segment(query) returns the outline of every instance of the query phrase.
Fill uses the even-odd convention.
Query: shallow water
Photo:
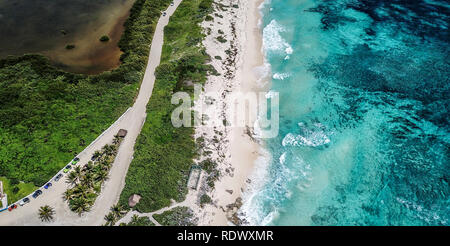
[[[72,72],[93,74],[114,68],[118,65],[121,52],[117,45],[123,31],[123,25],[135,0],[98,0],[94,1],[84,0],[75,0],[71,1],[61,0],[0,0],[0,58],[10,55],[22,55],[28,53],[39,53],[49,57],[54,64],[63,69]],[[112,39],[106,43],[99,42],[99,38],[104,35],[108,35]],[[65,47],[69,44],[75,44],[75,49],[68,51]]]
[[[352,1],[273,0],[265,3],[263,23],[264,49],[273,74],[271,90],[280,92],[280,135],[265,142],[267,157],[259,159],[251,190],[245,194],[242,210],[250,224],[287,225],[446,225],[450,224],[449,99],[450,72],[449,55],[449,26],[450,6],[444,1]]]

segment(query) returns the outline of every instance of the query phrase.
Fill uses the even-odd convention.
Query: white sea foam
[[[281,35],[281,33],[286,31],[284,27],[279,24],[276,20],[272,20],[263,30],[263,46],[266,53],[270,52],[275,53],[283,53],[283,51],[285,55],[289,55],[293,53],[293,50],[291,46]]]
[[[276,93],[278,93],[272,90],[269,90],[266,94],[265,96],[267,99],[272,98],[274,98]]]
[[[265,196],[265,187],[270,180],[269,175],[272,158],[271,153],[267,150],[261,147],[259,151],[259,156],[255,162],[255,166],[250,177],[251,183],[247,186],[245,191],[242,196],[243,200],[243,204],[240,209],[241,215],[250,225],[268,225],[279,216],[278,208],[273,206],[267,211],[264,204],[266,200],[260,196]],[[266,58],[268,50],[282,52],[283,50],[286,52],[293,52],[292,47],[281,37],[280,32],[283,28],[277,24],[276,21],[272,21],[269,25],[270,26],[263,29],[263,39],[262,52],[264,55],[264,66],[254,68],[258,78],[257,84],[261,87],[266,86],[271,75],[271,65]],[[262,17],[263,15],[263,9],[272,2],[269,0],[265,0],[259,7],[259,9]],[[262,133],[257,120],[255,122],[254,129],[255,135],[258,136]],[[266,94],[266,98],[270,98],[274,95],[274,91],[270,91]],[[258,21],[258,26],[262,28],[262,18]],[[281,46],[277,47],[276,43],[281,41]],[[283,157],[287,157],[285,153]]]
[[[444,218],[441,218],[436,212],[425,209],[424,207],[415,203],[399,197],[395,197],[396,201],[403,205],[407,208],[413,210],[417,211],[415,212],[414,216],[429,223],[438,222],[443,225],[448,225],[448,221]]]
[[[255,162],[255,166],[252,173],[250,177],[251,183],[247,186],[246,190],[243,195],[243,204],[240,209],[246,220],[251,225],[260,225],[262,221],[267,217],[264,213],[262,207],[263,207],[262,200],[258,197],[263,189],[268,179],[269,172],[269,164],[271,160],[271,154],[266,150],[261,147],[259,151],[260,155]]]
[[[285,50],[286,54],[290,55],[291,54],[293,53],[293,50],[291,46],[288,46]]]
[[[253,70],[255,74],[258,79],[256,84],[261,88],[265,87],[267,84],[271,74],[271,67],[270,63],[266,62],[263,62],[265,63],[261,66],[254,67]]]
[[[286,159],[287,152],[283,152],[283,153],[280,157],[279,159],[281,164],[284,164]]]
[[[282,80],[283,80],[290,77],[292,75],[289,73],[276,73],[272,76],[273,79]]]
[[[271,164],[273,160],[271,154],[267,150],[263,150],[264,155],[260,156],[255,163],[255,168],[250,178],[252,182],[247,188],[243,195],[243,205],[240,210],[250,225],[270,225],[279,215],[283,208],[283,201],[292,197],[292,187],[298,186],[302,186],[306,189],[310,186],[312,181],[310,165],[297,153],[288,150],[282,153],[279,158],[279,162]]]
[[[288,133],[282,140],[282,146],[307,146],[316,147],[320,146],[325,145],[331,142],[331,141],[325,132],[324,127],[321,123],[315,123],[313,129],[307,128],[304,123],[301,122],[298,124],[301,130],[301,134]]]
[[[324,134],[320,132],[314,132],[307,136],[297,135],[292,133],[288,133],[284,138],[282,141],[282,145],[285,146],[307,146],[316,147],[330,143],[330,139]]]

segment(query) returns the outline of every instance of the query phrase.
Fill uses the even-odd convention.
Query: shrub
[[[111,39],[106,35],[105,35],[103,36],[99,39],[101,42],[107,42]]]
[[[210,204],[212,201],[211,197],[206,194],[203,194],[200,198],[200,204],[202,208],[205,204]]]
[[[228,41],[222,36],[218,36],[216,39],[221,43],[225,43]]]
[[[212,21],[215,19],[211,16],[209,15],[205,17],[205,20],[208,21]]]

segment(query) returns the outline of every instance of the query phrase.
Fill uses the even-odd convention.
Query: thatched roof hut
[[[136,194],[132,194],[134,195],[130,196],[128,205],[130,206],[128,207],[132,207],[136,206],[137,202],[138,204],[141,198],[142,197]]]
[[[127,134],[127,130],[123,129],[120,129],[118,133],[117,134],[118,137],[124,138]]]

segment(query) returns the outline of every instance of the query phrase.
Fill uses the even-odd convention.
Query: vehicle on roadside
[[[174,6],[174,2],[170,2],[172,3],[169,5]]]
[[[12,211],[12,210],[17,208],[17,205],[16,204],[12,204],[8,209],[8,211]]]
[[[31,201],[30,200],[29,198],[25,198],[21,201],[20,201],[19,205],[22,206],[23,206]]]
[[[55,182],[58,182],[61,178],[63,175],[64,174],[59,173],[54,179]]]
[[[166,16],[166,12],[163,12],[162,16]]]
[[[42,194],[42,191],[40,190],[38,190],[34,193],[33,193],[32,197],[36,199],[36,198]]]
[[[50,188],[52,185],[52,183],[51,182],[47,183],[44,187],[46,189]]]
[[[73,165],[75,165],[81,160],[77,157],[73,159],[71,163]]]
[[[67,165],[63,171],[65,173],[69,172],[69,170],[73,167],[71,165]]]

